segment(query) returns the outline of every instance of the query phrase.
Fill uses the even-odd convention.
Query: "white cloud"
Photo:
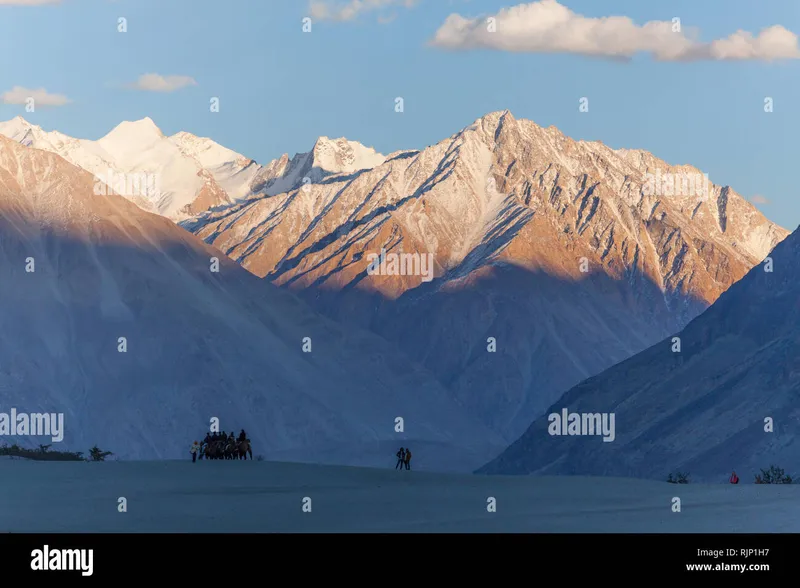
[[[549,53],[567,53],[616,59],[629,59],[639,53],[645,53],[660,61],[742,60],[800,59],[797,35],[778,25],[763,30],[757,36],[745,31],[739,31],[726,38],[705,43],[695,40],[684,27],[678,27],[671,21],[651,21],[639,26],[626,16],[613,16],[597,18],[576,14],[556,0],[542,0],[500,10],[494,17],[494,30],[490,31],[488,17],[466,18],[458,14],[451,14],[435,34],[430,44],[444,49],[461,50],[484,48],[512,52]]]
[[[353,20],[366,13],[389,7],[398,5],[410,8],[417,4],[419,0],[350,0],[346,2],[337,2],[329,0],[311,0],[309,3],[309,13],[312,19],[344,22]]]
[[[18,86],[16,86],[0,95],[0,99],[4,103],[18,105],[27,104],[30,99],[34,99],[34,106],[61,106],[71,102],[66,96],[58,94],[49,94],[45,88],[34,89],[30,89]]]
[[[763,30],[756,36],[749,32],[740,30],[725,39],[716,40],[704,47],[711,59],[724,60],[758,60],[799,59],[798,36],[778,24]]]
[[[158,74],[150,73],[142,75],[134,84],[129,85],[129,87],[143,91],[158,92],[172,92],[190,86],[195,86],[199,84],[190,76],[173,75],[163,76]]]
[[[771,203],[769,199],[761,195],[754,195],[754,196],[750,198],[750,201],[755,204],[767,204]]]

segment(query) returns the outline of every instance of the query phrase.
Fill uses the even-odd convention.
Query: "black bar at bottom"
[[[225,586],[245,578],[285,583],[284,576],[298,583],[316,578],[373,581],[429,578],[510,581],[523,576],[536,584],[556,574],[565,579],[586,578],[636,579],[657,582],[660,578],[678,576],[708,580],[737,576],[755,583],[766,577],[795,577],[797,534],[608,534],[395,534],[0,534],[0,567],[4,580],[28,576],[57,580],[100,580],[159,579],[201,582],[198,586],[219,581]]]

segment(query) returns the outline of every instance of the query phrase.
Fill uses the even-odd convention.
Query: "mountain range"
[[[291,159],[286,155],[263,166],[208,139],[182,131],[167,137],[150,118],[123,122],[99,140],[75,139],[57,131],[46,131],[19,116],[0,124],[0,134],[26,146],[54,153],[91,173],[115,192],[127,198],[144,209],[177,221],[220,206],[237,202],[252,196],[274,194],[294,184],[318,179],[327,174],[349,172],[380,163],[383,156],[357,143],[320,137],[310,152],[298,154]],[[115,179],[141,175],[152,182],[133,190],[116,189]]]
[[[0,306],[8,311],[0,313],[0,406],[27,413],[56,412],[64,414],[64,439],[59,448],[86,451],[95,444],[123,458],[181,458],[217,417],[223,431],[247,429],[256,453],[271,459],[376,465],[382,463],[398,442],[433,448],[422,464],[439,469],[477,467],[502,448],[500,439],[464,412],[429,372],[417,366],[377,336],[323,319],[293,294],[260,279],[164,217],[148,213],[116,194],[94,194],[95,177],[57,155],[23,146],[0,135]],[[403,418],[404,431],[396,431],[396,418]]]
[[[433,146],[383,155],[352,140],[320,137],[310,151],[263,165],[189,132],[166,137],[150,119],[122,123],[99,141],[74,139],[18,119],[0,124],[1,149],[12,154],[6,173],[14,179],[24,159],[29,184],[7,186],[9,205],[21,215],[8,246],[18,254],[35,242],[54,273],[37,296],[21,286],[13,301],[33,300],[32,313],[49,304],[65,314],[48,323],[62,326],[59,345],[31,341],[62,373],[23,372],[35,383],[37,406],[66,401],[86,432],[118,446],[132,434],[121,415],[118,434],[96,421],[107,410],[127,410],[148,436],[168,427],[165,421],[147,424],[142,407],[159,400],[167,406],[180,405],[174,441],[187,439],[217,402],[228,408],[227,419],[244,418],[251,429],[268,429],[255,441],[272,453],[337,463],[379,462],[394,429],[377,431],[392,413],[418,425],[415,441],[437,448],[437,467],[477,467],[520,438],[569,389],[684,329],[789,235],[729,187],[708,182],[701,191],[661,188],[661,178],[705,177],[696,167],[668,164],[649,153],[578,140],[502,111],[488,114]],[[106,175],[141,173],[157,177],[161,189],[147,195],[97,195],[97,181]],[[124,370],[106,320],[121,321],[149,350]],[[488,469],[516,471],[543,466],[506,455]],[[395,272],[374,264],[375,256],[412,260],[406,271]],[[172,454],[137,437],[132,455]],[[316,330],[313,353],[298,355],[305,332]],[[208,274],[208,259],[217,254],[226,269],[218,275]],[[103,390],[121,377],[120,397]],[[59,290],[82,287],[87,300]],[[62,239],[77,253],[62,256]],[[22,314],[7,321],[34,320]],[[430,259],[430,276],[421,270]]]
[[[709,183],[706,194],[671,195],[647,194],[650,176],[703,174],[689,166],[672,166],[643,151],[614,150],[600,143],[571,140],[553,127],[543,128],[506,111],[487,114],[447,139],[425,149],[395,153],[371,169],[330,175],[279,194],[254,198],[202,214],[180,223],[257,275],[299,293],[319,311],[341,322],[362,325],[388,340],[433,372],[461,405],[510,442],[567,389],[681,329],[756,264],[787,234],[730,188]],[[434,279],[410,272],[402,276],[370,271],[370,257],[385,252],[431,259]]]

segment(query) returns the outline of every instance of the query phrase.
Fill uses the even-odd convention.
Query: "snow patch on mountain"
[[[199,162],[204,169],[208,170],[233,201],[237,201],[245,198],[251,193],[253,181],[261,168],[255,161],[222,146],[208,138],[202,138],[186,132],[179,132],[169,138],[187,156]]]

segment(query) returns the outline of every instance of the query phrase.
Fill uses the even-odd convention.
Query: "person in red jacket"
[[[730,478],[730,483],[733,484],[738,484],[739,480],[738,476],[736,474],[734,470]]]

